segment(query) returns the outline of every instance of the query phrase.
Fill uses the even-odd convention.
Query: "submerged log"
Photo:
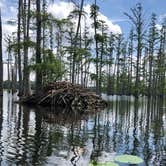
[[[61,107],[75,111],[85,112],[92,111],[96,110],[103,109],[107,106],[107,102],[93,92],[92,92],[88,89],[80,87],[82,86],[72,84],[72,83],[67,82],[63,81],[65,82],[57,82],[51,83],[45,87],[43,89],[42,94],[41,96],[37,96],[33,95],[25,98],[21,98],[20,101],[23,103],[39,105],[43,106],[56,107]]]

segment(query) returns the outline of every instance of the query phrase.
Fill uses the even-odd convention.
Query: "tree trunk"
[[[74,40],[74,50],[76,48],[77,44],[77,40],[78,36],[81,23],[82,9],[83,11],[84,0],[81,0],[81,5],[79,11],[80,9],[79,14],[79,16],[78,21],[76,33]],[[72,70],[72,83],[75,83],[75,72],[76,58],[76,49],[73,54]]]
[[[17,42],[18,46],[17,50],[18,60],[18,69],[19,83],[19,96],[22,96],[23,94],[23,89],[22,74],[21,59],[21,52],[20,48],[21,34],[21,19],[22,7],[23,3],[22,5],[22,0],[19,0],[18,15],[18,23],[17,38]]]
[[[1,9],[0,12],[0,96],[4,95],[3,94],[3,63],[2,48],[2,26],[1,13]]]
[[[30,94],[30,84],[29,75],[28,60],[28,47],[27,45],[29,41],[29,32],[30,16],[30,0],[28,0],[28,14],[26,17],[26,0],[24,0],[24,18],[23,16],[24,20],[23,22],[24,32],[24,69],[23,82],[24,96],[29,96]]]
[[[40,11],[41,13],[40,9],[41,11],[40,6],[40,0],[36,0],[36,14],[37,12],[36,25],[37,29],[36,34],[37,32],[36,37],[36,62],[37,66],[36,73],[36,94],[37,96],[41,94],[40,93],[42,88],[42,75],[39,65],[40,67],[41,61],[42,63],[41,56],[41,15]]]
[[[149,77],[148,92],[148,96],[152,96],[153,92],[152,94],[153,91],[152,88],[154,85],[153,78],[152,80],[153,74],[153,69],[154,63],[153,65],[154,54],[153,56],[155,48],[156,34],[156,15],[154,14],[152,14],[151,22],[149,32]]]
[[[135,97],[138,97],[140,92],[139,93],[140,87],[140,62],[141,58],[142,50],[143,43],[142,42],[144,33],[143,30],[144,22],[142,16],[142,8],[141,3],[137,3],[139,4],[136,4],[136,8],[133,8],[131,9],[132,15],[130,15],[126,13],[125,14],[131,21],[133,24],[135,28],[136,34],[135,33],[136,37],[137,45],[136,49],[137,53],[136,66],[136,72],[135,89],[135,94],[134,92]]]

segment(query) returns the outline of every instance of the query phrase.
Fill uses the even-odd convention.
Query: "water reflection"
[[[102,161],[111,161],[116,155],[125,153],[139,156],[144,159],[144,163],[139,166],[166,166],[166,113],[164,100],[142,98],[138,100],[129,99],[131,98],[118,97],[110,102],[110,108],[104,111],[82,117],[78,117],[72,114],[57,114],[50,112],[46,109],[40,108],[31,108],[27,106],[18,105],[13,102],[16,96],[12,96],[5,91],[4,98],[0,100],[0,165],[38,165],[71,166],[87,166],[90,160]]]
[[[2,135],[1,133],[2,129],[3,117],[2,119],[3,113],[3,98],[4,97],[0,96],[0,139]],[[3,153],[3,148],[1,140],[0,141],[0,165],[1,165]]]

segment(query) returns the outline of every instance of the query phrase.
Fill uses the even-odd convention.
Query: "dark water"
[[[141,157],[145,162],[139,166],[166,166],[166,105],[164,100],[148,100],[144,98],[139,99],[139,101],[125,97],[113,98],[112,99],[110,108],[92,115],[85,116],[81,118],[73,115],[62,115],[46,114],[47,111],[40,108],[32,108],[18,105],[13,103],[14,97],[6,92],[4,92],[3,102],[1,102],[0,127],[0,165],[4,166],[9,165],[39,165],[62,166],[87,166],[91,159],[104,162],[107,161],[112,161],[115,156],[119,154],[133,154]]]

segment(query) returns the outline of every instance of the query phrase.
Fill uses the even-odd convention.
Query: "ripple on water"
[[[11,96],[6,96],[4,104],[3,121],[0,121],[2,127],[0,129],[0,160],[2,160],[0,165],[5,166],[12,165],[30,165],[63,166],[72,166],[71,159],[73,158],[77,162],[77,166],[87,166],[89,161],[93,159],[101,161],[110,161],[117,154],[124,153],[131,154],[135,154],[142,157],[150,166],[154,166],[155,161],[158,165],[165,166],[166,158],[165,139],[166,141],[165,128],[166,130],[165,112],[161,111],[157,114],[153,114],[157,111],[157,106],[153,107],[147,108],[147,100],[140,101],[137,109],[135,106],[134,101],[125,101],[119,97],[118,102],[113,101],[110,110],[104,111],[90,116],[85,120],[81,120],[76,123],[71,121],[70,123],[63,120],[63,123],[45,121],[44,117],[40,111],[40,108],[32,109],[28,107],[16,106],[12,106],[12,100],[8,100]],[[80,157],[78,161],[72,149],[81,147],[86,150]],[[147,112],[148,108],[151,112],[151,115],[157,115],[155,116],[148,116]],[[59,118],[57,122],[62,122]]]

